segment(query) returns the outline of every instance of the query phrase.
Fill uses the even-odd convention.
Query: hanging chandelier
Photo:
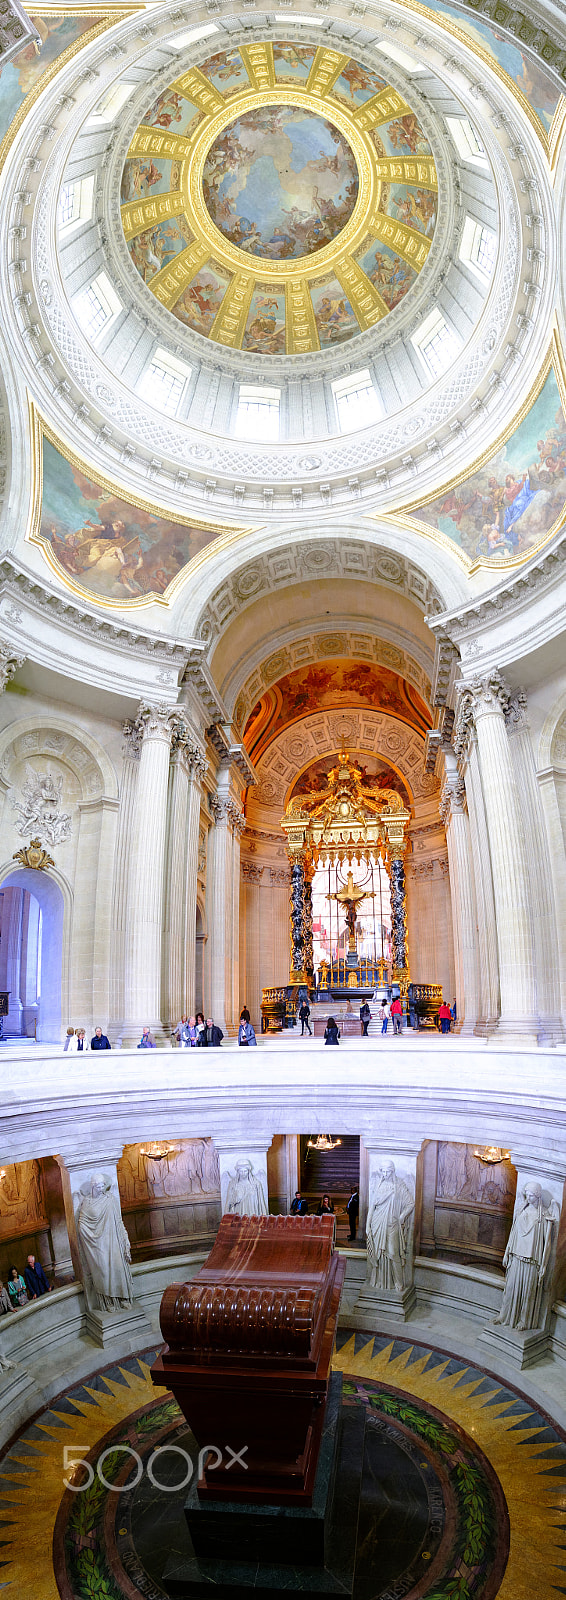
[[[161,1160],[177,1153],[177,1144],[171,1144],[161,1143],[154,1141],[140,1148],[140,1154],[154,1160]]]
[[[317,1151],[319,1153],[327,1153],[332,1151],[342,1143],[340,1138],[333,1140],[329,1134],[320,1134],[313,1140],[312,1138],[308,1140],[307,1148]]]
[[[494,1165],[510,1159],[510,1151],[497,1146],[489,1146],[487,1147],[474,1147],[473,1153],[475,1157],[487,1165]]]

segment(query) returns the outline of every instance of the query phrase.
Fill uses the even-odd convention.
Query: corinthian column
[[[128,949],[124,1043],[137,1044],[144,1024],[148,1023],[155,1036],[163,1042],[166,1036],[161,1014],[164,880],[168,784],[171,738],[178,720],[178,713],[167,705],[141,705],[138,715],[138,723],[143,731],[140,753],[134,822],[128,914]]]
[[[237,1025],[239,1010],[239,904],[240,834],[245,824],[242,814],[227,789],[220,791],[209,800],[216,824],[210,833],[210,850],[207,877],[208,920],[211,954],[211,1001],[213,1018],[225,1033],[234,1032]]]
[[[522,825],[514,772],[504,714],[509,702],[509,694],[499,674],[495,673],[474,682],[464,693],[472,709],[477,734],[478,750],[492,867],[499,962],[501,1013],[496,1029],[497,1035],[524,1043],[527,1038],[537,1038],[537,1023],[535,1015],[533,954],[528,897],[528,883]]]
[[[453,763],[452,770],[446,771],[441,796],[440,813],[446,829],[454,935],[458,1030],[464,1034],[473,1034],[478,1012],[478,975],[476,941],[477,920],[465,786]],[[449,765],[449,757],[445,754],[445,763]]]

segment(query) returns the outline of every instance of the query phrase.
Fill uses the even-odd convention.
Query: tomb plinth
[[[331,1364],[345,1263],[334,1251],[334,1219],[330,1217],[245,1217],[224,1215],[214,1245],[205,1265],[191,1283],[170,1285],[162,1298],[161,1328],[168,1347],[151,1368],[154,1382],[171,1389],[202,1450],[211,1451],[198,1484],[199,1501],[311,1507],[320,1448],[323,1434]]]

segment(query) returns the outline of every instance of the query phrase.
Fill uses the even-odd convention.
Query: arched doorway
[[[0,886],[0,988],[10,991],[9,1012],[4,1025],[5,1039],[33,1038],[46,1043],[59,1043],[61,1039],[61,1014],[64,901],[62,891],[53,878],[31,868],[21,868],[10,873]]]

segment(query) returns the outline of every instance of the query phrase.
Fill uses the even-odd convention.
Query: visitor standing
[[[29,1254],[27,1259],[27,1263],[24,1269],[24,1278],[27,1291],[30,1300],[34,1300],[50,1292],[52,1287],[49,1283],[41,1263],[37,1261],[33,1254]]]
[[[148,1024],[143,1029],[141,1038],[137,1048],[139,1049],[156,1048],[155,1038],[150,1031]]]
[[[299,1189],[295,1194],[295,1195],[290,1207],[290,1214],[303,1216],[307,1213],[308,1207],[307,1202],[301,1195]]]
[[[394,1034],[401,1034],[403,1012],[401,998],[397,997],[391,1002],[390,1012],[393,1022],[393,1030]]]
[[[387,1034],[390,1011],[389,1004],[386,998],[383,998],[380,1003],[379,1012],[379,1019],[381,1022],[381,1032],[383,1036]]]
[[[334,1207],[330,1196],[326,1193],[322,1195],[322,1199],[317,1209],[317,1216],[330,1215],[334,1216]]]
[[[356,1240],[357,1229],[359,1214],[359,1193],[357,1185],[352,1191],[346,1206],[349,1222],[349,1237],[352,1242]]]
[[[450,1031],[452,1016],[451,1008],[448,1003],[443,1001],[439,1008],[438,1015],[442,1033],[447,1035]]]
[[[97,1026],[95,1030],[95,1034],[91,1040],[91,1050],[110,1050],[111,1046],[108,1037],[102,1033],[101,1027]]]
[[[219,1026],[214,1023],[212,1018],[207,1018],[204,1030],[200,1033],[197,1044],[202,1047],[220,1047],[224,1036],[222,1031]]]
[[[337,1023],[333,1016],[329,1016],[324,1033],[325,1045],[338,1045],[340,1034]]]
[[[241,1046],[256,1046],[257,1042],[255,1032],[253,1026],[250,1021],[241,1020],[238,1033],[238,1044]]]
[[[371,1012],[369,1004],[366,999],[360,1008],[360,1018],[362,1026],[362,1037],[368,1037],[368,1032],[369,1024],[371,1020]]]
[[[28,1303],[28,1295],[24,1279],[15,1266],[11,1267],[7,1286],[10,1299],[14,1309],[24,1306]]]
[[[312,1031],[310,1025],[310,1008],[307,1001],[303,999],[299,1012],[299,1019],[301,1022],[301,1037],[304,1037],[305,1026],[306,1026],[309,1036],[312,1036]]]

